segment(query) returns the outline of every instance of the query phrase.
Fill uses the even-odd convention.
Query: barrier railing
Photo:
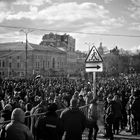
[[[88,110],[89,104],[84,106],[79,107],[79,109],[83,112],[86,117],[87,117],[88,113]],[[44,113],[33,114],[25,117],[26,118],[30,117],[33,118],[31,117],[41,116],[45,115],[46,112],[42,112]],[[10,122],[12,120],[7,120],[9,121],[4,121],[0,122],[1,127],[3,124],[6,124]],[[60,113],[65,109],[61,109],[56,111],[58,115],[62,114]]]

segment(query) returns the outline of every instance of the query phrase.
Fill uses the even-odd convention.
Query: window
[[[5,62],[3,60],[2,65],[2,67],[5,67]]]
[[[12,63],[10,61],[9,65],[10,69],[12,67]]]
[[[20,68],[20,63],[17,63],[17,68]]]
[[[53,58],[52,67],[53,68],[55,68],[55,58]]]
[[[21,56],[17,56],[17,59],[21,58],[19,57]]]
[[[38,62],[36,62],[36,66],[34,66],[38,69],[40,67],[40,63]]]
[[[36,62],[36,68],[38,68],[38,62]]]

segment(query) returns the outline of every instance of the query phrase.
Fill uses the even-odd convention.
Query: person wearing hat
[[[46,139],[51,140],[61,140],[61,135],[62,137],[61,131],[62,129],[59,116],[57,115],[56,111],[58,107],[57,106],[55,103],[51,103],[49,104],[48,105],[48,109],[44,117],[40,117],[36,122],[35,126],[37,135],[37,139],[46,140]]]
[[[6,133],[6,140],[12,140],[10,139],[17,140],[33,140],[33,137],[28,127],[24,124],[25,116],[24,111],[20,108],[15,108],[12,113],[11,117],[11,121],[10,123],[6,125],[5,129]]]
[[[63,130],[63,136],[64,140],[82,140],[82,134],[86,126],[86,117],[82,111],[78,108],[78,100],[76,98],[72,98],[70,101],[70,106],[63,111],[60,116],[61,122],[62,120]]]

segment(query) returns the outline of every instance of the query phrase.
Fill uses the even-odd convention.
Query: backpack
[[[6,130],[5,129],[6,125],[3,125],[0,131],[0,140],[5,140],[6,138]]]

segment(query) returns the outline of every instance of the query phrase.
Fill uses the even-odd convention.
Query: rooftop
[[[22,42],[7,42],[5,43],[0,43],[0,51],[13,50],[22,51],[20,50],[25,50],[26,43]],[[32,50],[43,51],[53,51],[61,53],[65,53],[66,51],[59,48],[54,47],[50,46],[46,46],[30,43],[28,43],[28,50]]]

